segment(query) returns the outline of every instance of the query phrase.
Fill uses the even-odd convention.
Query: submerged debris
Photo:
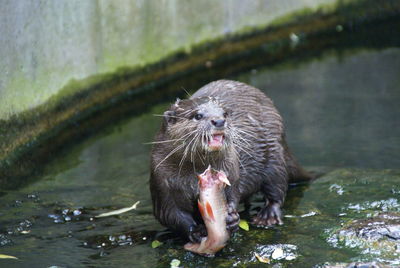
[[[287,214],[289,215],[284,215],[285,218],[303,218],[315,216],[321,214],[319,211],[315,210],[311,211],[307,213],[300,215],[296,216],[298,215],[293,215]]]
[[[2,254],[0,254],[0,259],[18,259],[18,258],[13,256]]]
[[[260,256],[259,254],[255,253],[255,256],[259,262],[264,263],[270,264],[268,263],[270,263],[270,259],[266,257]]]
[[[276,260],[282,260],[291,261],[297,258],[298,256],[297,251],[297,247],[296,245],[286,244],[277,244],[275,245],[263,245],[258,247],[257,250],[254,254],[258,261],[263,262],[259,259],[265,260],[269,259]]]
[[[94,217],[96,217],[96,218],[112,216],[121,214],[129,211],[132,210],[136,209],[137,205],[141,202],[139,201],[138,201],[135,203],[130,207],[128,207],[112,211],[100,214]]]
[[[329,188],[330,192],[335,192],[339,195],[343,195],[344,191],[345,192],[343,188],[344,187],[337,184],[332,184]]]

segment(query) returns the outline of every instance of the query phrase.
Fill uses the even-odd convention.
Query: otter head
[[[199,98],[196,98],[184,100],[177,100],[175,104],[173,104],[169,110],[164,113],[165,122],[170,139],[183,142],[185,145],[185,149],[195,153],[202,153],[223,152],[228,145],[230,139],[228,134],[229,116],[229,112],[222,107],[217,99],[209,97],[203,97]]]

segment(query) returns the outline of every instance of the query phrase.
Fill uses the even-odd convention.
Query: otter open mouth
[[[211,151],[216,151],[221,149],[223,145],[224,141],[225,138],[223,134],[219,133],[211,135],[211,139],[209,140],[208,141],[208,146]]]

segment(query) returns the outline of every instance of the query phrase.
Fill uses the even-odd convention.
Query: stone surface
[[[332,0],[296,0],[274,1],[273,0],[245,2],[237,0],[229,1],[160,1],[156,0],[146,1],[128,1],[124,0],[110,1],[96,0],[86,1],[71,0],[51,1],[23,0],[19,1],[3,0],[0,6],[0,91],[0,119],[6,119],[10,116],[43,103],[60,90],[70,81],[83,79],[93,75],[112,72],[121,67],[139,66],[155,61],[179,49],[190,50],[192,45],[249,27],[264,25],[281,16],[293,11],[304,8],[314,8],[323,3],[336,2]]]
[[[336,247],[343,247],[356,248],[362,250],[362,254],[371,255],[384,258],[395,259],[400,255],[400,212],[383,212],[375,216],[362,219],[355,219],[343,224],[343,227],[335,231],[329,236],[328,241],[330,244]]]
[[[328,264],[325,265],[324,268],[383,268],[390,267],[376,262],[370,262],[366,263],[358,262],[354,262],[349,264],[344,263]]]

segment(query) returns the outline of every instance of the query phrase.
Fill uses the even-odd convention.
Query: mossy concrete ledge
[[[52,158],[58,150],[75,142],[80,138],[95,133],[101,128],[132,113],[143,112],[154,104],[175,95],[183,95],[182,87],[193,89],[211,80],[228,77],[235,73],[266,64],[272,65],[290,58],[306,58],[318,56],[326,49],[346,50],[354,47],[373,48],[381,48],[400,45],[399,36],[387,37],[388,24],[393,28],[399,28],[400,1],[390,0],[376,1],[370,0],[347,2],[312,12],[305,10],[284,17],[265,26],[248,29],[239,33],[226,35],[209,42],[195,46],[191,51],[184,50],[171,54],[160,61],[140,68],[120,68],[116,71],[101,75],[95,75],[85,79],[71,82],[45,103],[25,112],[13,115],[9,118],[0,121],[0,185],[4,188],[16,187],[21,177],[32,176],[33,172],[40,171],[37,164]],[[348,39],[354,39],[350,46]]]

